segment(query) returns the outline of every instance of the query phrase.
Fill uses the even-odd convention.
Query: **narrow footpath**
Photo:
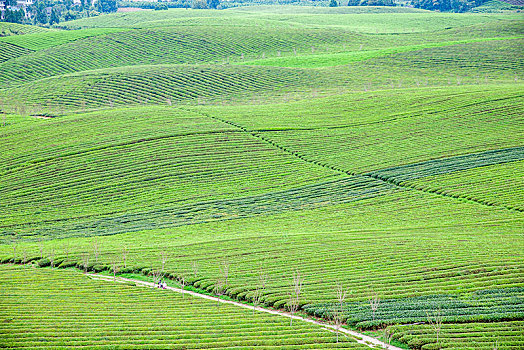
[[[257,307],[229,300],[218,299],[219,303],[229,304],[244,308],[251,310],[255,309],[257,311],[285,317],[300,321],[314,324],[320,326],[329,331],[336,332],[337,328],[333,325],[312,319],[306,318],[281,311]],[[405,350],[391,345],[390,345],[371,337],[357,332],[342,328],[340,328],[339,332],[352,337],[359,343],[375,349],[380,348],[392,350]],[[214,301],[217,302],[217,297],[207,295],[174,287],[167,286],[166,290],[187,294],[197,297]],[[120,283],[134,283],[138,286],[153,288],[157,288],[155,283],[119,277],[116,277],[116,281]],[[94,274],[86,274],[89,278],[111,282],[115,281],[114,277]]]

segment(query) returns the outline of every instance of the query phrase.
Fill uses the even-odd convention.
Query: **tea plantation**
[[[335,344],[335,336],[325,329],[304,323],[291,324],[283,317],[256,313],[228,305],[217,306],[215,302],[187,297],[159,290],[153,290],[90,280],[78,273],[71,272],[35,271],[29,268],[8,267],[0,267],[2,274],[1,289],[2,305],[1,316],[4,321],[0,326],[2,337],[0,345],[4,348],[51,349],[78,347],[97,349],[113,348],[122,349],[163,349],[167,347],[179,349],[259,349],[319,349],[326,348],[367,349],[353,340],[349,340]]]
[[[108,14],[61,23],[51,28],[0,23],[0,147],[0,348],[55,349],[77,347],[89,348],[272,349],[370,348],[353,339],[318,325],[206,301],[172,292],[88,279],[81,271],[153,280],[160,276],[183,288],[283,311],[296,309],[301,315],[369,334],[406,349],[521,349],[524,345],[524,130],[524,18],[515,10],[492,13],[437,13],[404,7],[247,6],[220,10],[177,9]],[[302,282],[298,299],[294,297],[297,278]]]

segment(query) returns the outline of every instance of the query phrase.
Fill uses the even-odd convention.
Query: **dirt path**
[[[405,350],[394,346],[389,345],[374,338],[340,327],[339,332],[350,336],[356,340],[357,342],[373,348],[380,348],[394,350]],[[254,307],[256,311],[291,318],[293,319],[318,325],[329,331],[336,332],[336,327],[326,323],[280,311],[258,307]],[[211,300],[216,302],[217,298],[212,296],[168,286],[166,289],[180,293],[187,294],[205,299]],[[137,285],[152,288],[157,288],[154,283],[132,279],[117,277],[115,282],[124,283],[131,282]],[[219,303],[229,304],[248,309],[253,310],[253,306],[240,303],[235,301],[219,299]],[[93,279],[108,281],[114,281],[113,277],[94,274],[87,274],[87,276]]]

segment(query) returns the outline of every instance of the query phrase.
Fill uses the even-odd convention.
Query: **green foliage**
[[[35,13],[33,18],[36,23],[43,24],[47,24],[49,20],[47,13],[46,7],[46,3],[45,2],[40,0],[41,1],[37,1],[33,4],[32,9]]]
[[[60,268],[66,268],[75,267],[77,266],[77,262],[76,261],[64,259],[60,264],[57,264],[57,267]]]
[[[447,11],[451,11],[459,13],[465,12],[469,10],[474,7],[482,5],[486,0],[477,0],[473,1],[461,0],[442,0],[437,2],[430,0],[413,0],[412,3],[416,8],[420,8],[430,10]]]
[[[61,74],[109,67],[152,64],[168,64],[214,62],[222,62],[232,56],[238,57],[258,54],[270,47],[273,51],[295,48],[304,50],[312,45],[333,45],[353,36],[352,34],[341,35],[322,29],[314,29],[297,32],[291,28],[283,29],[275,28],[261,33],[256,27],[247,28],[233,27],[219,31],[204,31],[199,27],[182,27],[151,30],[144,29],[92,36],[82,31],[75,34],[63,34],[49,37],[51,44],[55,39],[66,41],[70,38],[79,38],[83,35],[90,37],[61,45],[45,52],[39,52],[2,65],[2,69],[9,73],[0,76],[0,84],[11,85]],[[262,48],[259,42],[264,42],[266,47]],[[105,29],[106,33],[115,30]],[[45,41],[45,35],[40,37]],[[179,46],[185,47],[182,51]]]
[[[116,12],[118,8],[117,4],[117,0],[98,0],[96,3],[97,8],[98,12],[103,13],[107,13]]]
[[[442,158],[419,163],[415,163],[377,171],[368,174],[374,177],[379,177],[391,182],[401,182],[407,180],[413,180],[426,177],[449,173],[497,164],[509,163],[519,161],[524,159],[524,147],[509,148],[494,150],[446,158]]]
[[[338,7],[338,2],[335,0],[331,0],[329,4],[329,7]]]
[[[52,10],[49,23],[50,25],[57,24],[60,22],[59,13],[58,15],[58,10],[54,9],[52,9]]]
[[[24,19],[25,13],[23,9],[17,10],[12,10],[8,8],[4,11],[4,21],[10,23],[22,23],[23,19]]]
[[[168,6],[165,4],[158,4],[159,5],[154,8],[156,10],[168,10]]]
[[[281,57],[265,59],[258,59],[240,63],[246,65],[256,65],[286,67],[311,68],[337,66],[364,61],[376,58],[387,57],[391,55],[412,52],[420,52],[427,49],[437,48],[451,46],[463,47],[464,44],[470,44],[502,40],[510,40],[517,39],[520,37],[509,37],[505,38],[469,39],[471,40],[432,43],[422,45],[402,46],[398,47],[374,50],[368,50],[357,52],[347,52],[311,55],[296,57]]]
[[[47,258],[43,258],[39,260],[38,259],[37,263],[39,267],[46,267],[51,265],[51,261]]]
[[[301,86],[308,84],[305,77],[297,76],[295,70],[269,67],[255,67],[221,66],[215,69],[208,66],[180,65],[156,65],[154,66],[139,66],[132,69],[122,68],[98,70],[88,75],[84,74],[69,75],[32,82],[4,93],[0,91],[0,95],[6,105],[23,101],[35,111],[31,114],[41,114],[46,113],[51,115],[62,114],[59,108],[64,108],[83,111],[87,108],[160,104],[167,105],[190,101],[196,103],[221,99],[234,99],[252,95],[257,92],[261,94],[268,89],[282,88],[290,85]],[[94,85],[100,86],[97,90],[89,89]]]
[[[207,0],[207,7],[211,9],[217,9],[220,4],[220,0]]]

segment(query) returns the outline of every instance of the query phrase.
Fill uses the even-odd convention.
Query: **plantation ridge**
[[[0,1],[3,19],[27,24],[0,22],[0,349],[341,349],[524,349],[524,19],[521,2],[483,2],[423,2],[311,2],[275,6],[267,2],[119,2],[100,0],[100,4],[18,3],[28,8],[23,19],[13,3]],[[46,10],[54,21],[41,25]]]

